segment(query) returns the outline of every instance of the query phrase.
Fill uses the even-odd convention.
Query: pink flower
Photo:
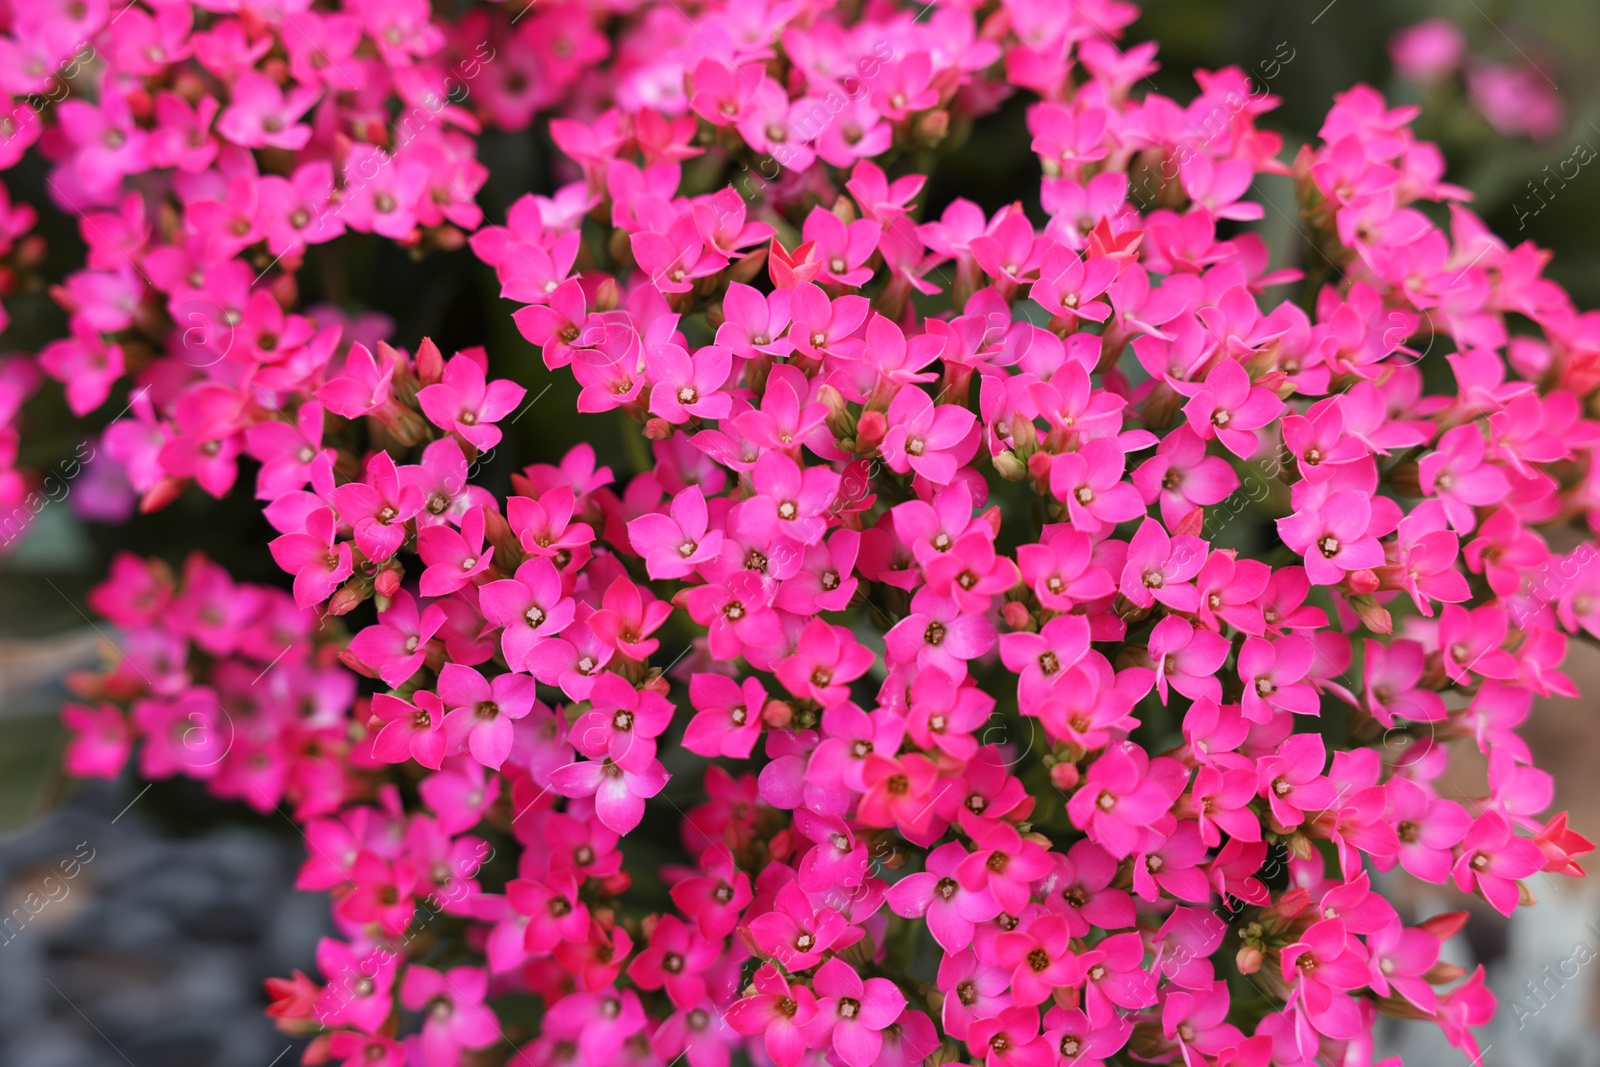
[[[417,397],[423,411],[436,426],[455,433],[479,450],[493,448],[501,440],[501,430],[493,424],[514,410],[526,392],[522,387],[503,379],[486,382],[485,368],[477,359],[461,353],[447,361],[442,381],[419,390]]]
[[[327,1027],[351,1026],[365,1034],[375,1035],[393,1010],[392,988],[402,963],[399,955],[379,946],[359,955],[349,944],[324,937],[318,944],[316,952],[318,967],[328,981],[315,1003],[314,1014],[317,1021]]]
[[[817,968],[812,984],[818,994],[815,1016],[802,1029],[811,1048],[831,1049],[848,1067],[869,1067],[877,1058],[883,1046],[883,1031],[898,1020],[905,1008],[905,998],[889,980],[875,977],[863,980],[852,967],[837,957]]]
[[[1078,451],[1055,456],[1048,471],[1051,494],[1066,504],[1068,516],[1074,528],[1091,535],[1144,514],[1145,507],[1135,486],[1122,481],[1127,457],[1112,439],[1096,438],[1083,443]]]
[[[430,604],[419,611],[416,601],[402,590],[393,599],[387,611],[380,612],[378,625],[366,627],[352,639],[349,650],[362,664],[375,671],[388,686],[397,687],[412,676],[422,664],[427,654],[428,643],[446,622],[445,612],[438,604]]]
[[[283,534],[268,545],[277,565],[295,575],[294,589],[296,605],[303,608],[322,603],[353,573],[351,550],[349,543],[335,542],[336,520],[332,509],[320,508],[306,517],[304,532]]]
[[[1133,1009],[1148,1007],[1157,1002],[1155,977],[1142,967],[1145,953],[1142,939],[1138,933],[1115,934],[1098,943],[1093,950],[1079,957],[1079,966],[1084,977],[1084,1000],[1086,1012],[1091,1022],[1098,1027],[1105,1027],[1116,1017],[1116,1008]]]
[[[564,595],[562,578],[549,559],[535,556],[528,559],[518,568],[513,578],[489,583],[479,591],[479,605],[486,620],[501,631],[501,647],[508,663],[515,670],[527,670],[534,649],[542,642],[560,633],[570,625],[575,616],[574,602]]]
[[[322,94],[316,87],[297,86],[286,93],[270,77],[249,70],[232,87],[232,101],[217,120],[217,133],[234,143],[249,148],[273,147],[287,149],[303,148],[312,137],[312,129],[299,121]]]
[[[373,740],[373,754],[383,762],[398,763],[412,758],[425,767],[438,770],[450,744],[445,729],[445,709],[436,695],[424,690],[415,694],[413,703],[388,694],[379,694],[373,698],[372,711],[375,718],[384,724]]]
[[[670,776],[654,756],[654,746],[631,746],[619,762],[608,757],[600,761],[580,761],[555,769],[550,776],[552,788],[568,797],[594,797],[596,815],[604,825],[622,835],[634,829],[642,819],[646,800],[660,792]]]
[[[734,1029],[748,1036],[762,1035],[765,1049],[779,1067],[797,1067],[810,1047],[806,1029],[816,1016],[817,998],[807,986],[790,984],[778,969],[768,964],[758,969],[752,979],[755,992],[736,1001],[726,1012],[727,1023]]]
[[[959,842],[950,842],[935,849],[927,858],[926,870],[900,879],[888,890],[887,903],[896,914],[909,918],[926,918],[930,932],[946,952],[954,952],[971,943],[976,924],[988,921],[1000,913],[1001,906],[985,886],[973,891],[967,888],[953,875],[967,854]]]
[[[813,699],[827,707],[848,698],[848,684],[866,673],[874,659],[870,650],[859,644],[847,629],[831,625],[819,619],[809,622],[801,633],[793,653],[778,662],[776,674],[787,690],[798,697]]]
[[[968,1031],[967,1041],[969,1052],[993,1067],[1048,1067],[1053,1061],[1051,1049],[1039,1033],[1040,1021],[1036,1010],[1020,1006],[1005,1009],[993,1017],[974,1021]]]
[[[1082,783],[1067,804],[1072,823],[1118,859],[1144,849],[1145,843],[1155,840],[1173,824],[1169,813],[1177,794],[1172,788],[1175,783],[1180,793],[1183,782],[1174,783],[1168,769],[1176,769],[1169,759],[1152,763],[1142,750],[1127,741],[1110,746],[1090,767]]]
[[[1300,825],[1306,814],[1331,807],[1339,796],[1332,781],[1322,776],[1326,755],[1322,737],[1317,734],[1294,734],[1278,745],[1277,754],[1261,759],[1257,766],[1259,794],[1267,800],[1274,822],[1286,829]]]
[[[1519,902],[1518,880],[1525,878],[1544,867],[1542,853],[1532,842],[1515,835],[1509,821],[1498,812],[1490,811],[1477,817],[1457,847],[1458,857],[1451,875],[1456,885],[1462,892],[1476,891],[1480,897],[1504,915],[1510,915]]]
[[[452,748],[459,749],[464,745],[476,761],[497,771],[511,751],[513,739],[513,722],[528,714],[535,702],[535,687],[532,678],[515,674],[501,674],[489,681],[475,669],[448,662],[439,670],[438,697],[446,710],[444,726]]]
[[[92,707],[76,704],[65,704],[61,712],[63,722],[72,735],[64,759],[68,772],[79,777],[113,779],[121,772],[131,752],[133,736],[124,715],[115,707],[109,704]]]
[[[961,824],[971,838],[975,849],[956,866],[953,875],[962,886],[973,893],[986,889],[1008,914],[1020,915],[1030,896],[1032,883],[1045,876],[1050,870],[1049,854],[1037,841],[1023,838],[1012,824],[1001,820],[977,817],[969,810],[962,813]]]
[[[970,436],[977,419],[965,408],[949,404],[935,405],[921,389],[912,386],[901,389],[890,404],[886,416],[890,427],[882,443],[883,456],[889,467],[898,473],[915,472],[937,485],[946,485],[952,480],[957,469],[976,450],[977,438]]]
[[[1313,924],[1301,936],[1301,940],[1284,948],[1281,955],[1281,973],[1283,981],[1291,988],[1291,1003],[1301,1003],[1314,1017],[1324,1015],[1332,1009],[1336,998],[1349,991],[1365,988],[1369,979],[1367,955],[1361,943],[1350,935],[1341,919],[1331,918]]]
[[[1191,430],[1203,440],[1218,439],[1228,450],[1241,458],[1249,458],[1260,446],[1255,432],[1273,421],[1283,409],[1283,404],[1274,393],[1252,383],[1249,375],[1237,361],[1226,357],[1219,360],[1198,387],[1188,383],[1176,383],[1175,387],[1191,397],[1183,409]]]
[[[1198,594],[1192,581],[1206,561],[1206,547],[1202,539],[1185,535],[1171,536],[1153,519],[1145,518],[1128,545],[1127,560],[1121,574],[1120,590],[1127,599],[1138,607],[1148,608],[1158,602],[1176,611],[1188,612],[1198,609]]]
[[[1238,672],[1244,687],[1241,708],[1246,719],[1261,724],[1271,722],[1274,711],[1285,711],[1297,714],[1316,715],[1320,713],[1320,702],[1314,689],[1304,681],[1311,669],[1316,652],[1311,640],[1291,635],[1272,641],[1248,636],[1238,654]]]
[[[420,1041],[429,1061],[445,1067],[453,1067],[460,1062],[463,1050],[486,1049],[501,1038],[500,1026],[492,1010],[483,1004],[489,979],[482,968],[463,966],[442,972],[414,964],[407,968],[401,990],[401,1001],[408,1009],[427,1013]]]
[[[1081,615],[1062,615],[1050,620],[1038,633],[1017,632],[1001,635],[999,641],[1001,658],[1008,670],[1018,674],[1018,699],[1025,708],[1031,708],[1049,696],[1057,684],[1067,676],[1063,673],[1082,659],[1089,649],[1090,638],[1089,625]]]
[[[1331,585],[1342,581],[1347,571],[1381,567],[1385,561],[1382,548],[1377,539],[1369,534],[1372,512],[1367,494],[1353,491],[1335,491],[1322,504],[1298,510],[1291,516],[1277,520],[1278,529],[1284,541],[1293,551],[1304,556],[1307,576],[1315,585]]]
[[[1465,51],[1466,39],[1459,27],[1448,18],[1439,17],[1427,20],[1398,32],[1389,41],[1389,55],[1399,74],[1410,80],[1427,84],[1434,83],[1456,71]]]
[[[1155,686],[1163,702],[1167,702],[1169,686],[1188,698],[1220,700],[1221,687],[1216,675],[1231,648],[1227,639],[1204,629],[1195,629],[1178,616],[1167,616],[1157,623],[1150,635],[1148,650],[1149,658],[1155,665]]]
[[[722,531],[710,529],[704,495],[698,486],[690,486],[673,497],[669,515],[647,514],[628,522],[628,537],[634,549],[644,556],[649,576],[653,579],[682,577],[692,572],[699,564],[716,558],[722,546]]]

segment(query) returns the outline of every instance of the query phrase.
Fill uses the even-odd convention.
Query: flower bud
[[[328,605],[328,614],[332,616],[341,616],[350,612],[373,595],[373,584],[369,581],[355,579],[348,582],[335,592]]]
[[[1019,601],[1011,601],[1004,604],[1000,610],[1001,617],[1013,631],[1031,631],[1035,629],[1030,612],[1025,604]]]
[[[794,712],[793,706],[783,700],[771,699],[763,707],[761,713],[762,720],[770,729],[788,729],[793,720]]]
[[[1050,769],[1050,777],[1053,785],[1064,793],[1076,789],[1081,779],[1081,772],[1075,763],[1058,763]]]
[[[993,457],[992,462],[997,474],[1005,480],[1016,482],[1024,481],[1028,476],[1028,470],[1026,465],[1013,451],[1007,450],[999,453]]]
[[[866,455],[876,452],[881,444],[888,430],[887,420],[883,413],[876,411],[866,411],[859,417],[856,436],[856,454]]]

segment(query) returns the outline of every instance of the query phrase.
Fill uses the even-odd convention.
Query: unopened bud
[[[393,598],[400,589],[402,570],[392,567],[386,567],[378,572],[374,582],[375,595],[385,601]]]
[[[1014,452],[1007,450],[999,453],[993,457],[992,462],[997,474],[1005,480],[1019,482],[1026,480],[1028,476],[1028,466]]]
[[[441,382],[444,374],[444,360],[436,344],[429,338],[424,338],[418,346],[416,357],[417,378],[423,387]]]
[[[1376,634],[1389,634],[1393,632],[1392,615],[1369,595],[1357,595],[1349,598],[1349,602],[1367,628]]]
[[[1239,949],[1236,956],[1236,966],[1241,975],[1253,974],[1260,970],[1264,959],[1264,954],[1259,945],[1247,944]]]
[[[376,679],[379,675],[376,671],[364,664],[354,652],[346,648],[338,651],[337,656],[340,663],[350,670],[364,677]]]
[[[825,422],[836,440],[854,439],[857,434],[857,419],[842,394],[831,384],[823,384],[818,388],[817,401],[823,404],[827,410]]]
[[[936,110],[919,116],[913,123],[913,137],[920,146],[935,147],[942,142],[949,133],[950,117],[948,111]]]
[[[592,299],[593,311],[600,312],[615,310],[620,304],[620,290],[618,284],[614,278],[606,277],[596,288]]]
[[[762,721],[769,727],[773,729],[787,729],[793,721],[794,711],[793,706],[783,700],[771,699],[763,707],[761,713]]]
[[[866,411],[859,417],[856,436],[856,454],[866,455],[877,451],[887,433],[888,425],[885,415],[877,411]]]
[[[1345,586],[1353,595],[1365,595],[1375,593],[1380,587],[1380,580],[1378,575],[1373,569],[1359,569],[1348,572],[1345,579]]]
[[[1076,763],[1058,763],[1050,769],[1050,776],[1053,785],[1064,792],[1074,790],[1081,780],[1081,773]]]
[[[1001,606],[1000,613],[1002,618],[1013,631],[1032,631],[1034,628],[1031,615],[1026,605],[1019,601],[1010,601]]]
[[[373,584],[369,581],[356,579],[348,582],[335,592],[328,605],[328,614],[332,616],[341,616],[350,612],[373,595]]]
[[[176,500],[192,481],[186,478],[181,478],[165,477],[144,494],[140,501],[139,509],[142,514],[149,514],[164,508]]]

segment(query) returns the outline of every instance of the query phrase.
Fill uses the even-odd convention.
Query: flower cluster
[[[1500,135],[1547,140],[1566,128],[1566,104],[1547,64],[1534,61],[1519,49],[1520,62],[1501,64],[1486,56],[1468,55],[1468,39],[1460,27],[1449,18],[1436,17],[1396,33],[1390,43],[1390,55],[1400,75],[1434,92],[1449,86],[1457,74],[1463,74],[1468,102]]]
[[[164,564],[121,553],[115,560],[109,578],[90,595],[92,608],[118,628],[115,660],[104,672],[75,674],[68,682],[82,704],[68,704],[62,717],[74,736],[64,758],[68,772],[83,777],[116,777],[138,744],[138,771],[143,778],[160,779],[181,775],[204,783],[213,794],[270,814],[287,802],[298,820],[330,815],[372,790],[363,784],[349,741],[348,722],[357,680],[339,665],[332,633],[281,589],[234,582],[223,568],[197,554],[186,560],[180,579]]]
[[[1443,178],[1442,156],[1371,88],[1338,97],[1316,143],[1289,164],[1255,118],[1275,104],[1236,69],[1203,73],[1192,103],[1134,90],[1154,68],[1153,46],[1117,47],[1132,5],[1005,0],[981,20],[968,3],[846,12],[805,2],[640,10],[617,36],[605,102],[550,124],[573,180],[469,238],[549,368],[577,380],[580,410],[642,435],[654,464],[623,481],[586,446],[517,473],[504,499],[473,483],[475,464],[518,416],[525,387],[492,376],[487,353],[354,339],[250,296],[245,353],[153,385],[124,426],[129,477],[149,507],[191,480],[221,495],[247,452],[293,602],[192,563],[175,598],[161,569],[124,560],[96,606],[142,641],[71,717],[77,769],[113,773],[137,728],[146,772],[195,771],[174,754],[204,703],[258,745],[212,787],[267,807],[292,798],[311,844],[301,886],[331,892],[339,935],[319,948],[320,976],[274,981],[272,1014],[288,1032],[316,1036],[305,1062],[455,1065],[503,1044],[516,1064],[727,1064],[738,1049],[783,1067],[979,1060],[993,1067],[1092,1066],[1126,1058],[1209,1067],[1370,1066],[1377,1016],[1433,1021],[1468,1056],[1495,1003],[1482,978],[1439,959],[1464,912],[1411,923],[1381,892],[1404,872],[1512,912],[1544,874],[1576,874],[1590,843],[1547,811],[1553,787],[1515,731],[1539,696],[1576,694],[1561,666],[1570,634],[1600,635],[1598,424],[1585,414],[1600,384],[1600,324],[1542,276],[1546,253],[1498,241]],[[1041,169],[1041,216],[959,200],[924,219],[921,156],[1019,89]],[[1294,184],[1308,236],[1305,269],[1271,269],[1248,192],[1262,174]],[[210,248],[234,275],[255,223],[207,229],[205,210],[172,214],[177,279]],[[391,79],[446,44],[413,27],[368,37]],[[663,893],[640,894],[639,836],[674,825],[687,862],[660,867]],[[91,246],[151,261],[140,196],[95,218],[122,239]],[[238,681],[281,647],[298,648],[299,685],[271,698]],[[1450,795],[1441,778],[1456,742],[1489,758],[1481,795]],[[287,87],[248,137],[287,134],[316,101]],[[419,177],[415,194],[468,230],[471,204]],[[394,186],[387,200],[403,241],[432,226]],[[366,679],[369,701],[330,679],[329,653]],[[77,154],[65,183],[89,196],[98,155]],[[1454,390],[1428,393],[1420,360],[1442,363]],[[193,676],[182,665],[189,640],[217,661]],[[349,619],[348,645],[311,637]],[[1305,306],[1270,294],[1304,279]],[[591,62],[608,47],[577,35]]]
[[[423,0],[354,2],[329,11],[302,4],[252,6],[163,3],[23,5],[0,40],[6,71],[0,103],[0,168],[11,167],[34,144],[50,165],[44,184],[56,207],[77,218],[88,258],[51,291],[69,317],[69,334],[38,353],[37,368],[62,383],[74,415],[102,408],[125,378],[133,387],[103,438],[93,511],[99,517],[164,506],[192,483],[216,497],[231,490],[240,454],[270,462],[280,431],[254,431],[314,391],[349,340],[376,341],[388,327],[323,310],[297,311],[296,272],[316,247],[348,234],[374,234],[419,251],[456,247],[483,219],[475,198],[488,173],[476,158],[475,136],[487,122],[516,129],[570,94],[610,49],[589,3],[542,3],[525,18],[494,8],[442,24]],[[31,222],[31,210],[0,202],[0,256]],[[315,452],[311,429],[301,426],[301,445]]]

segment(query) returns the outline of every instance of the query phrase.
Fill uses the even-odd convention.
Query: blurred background
[[[178,562],[201,545],[241,581],[282,582],[264,547],[272,534],[245,490],[221,504],[193,491],[164,512],[111,528],[83,520],[70,506],[47,506],[22,544],[0,564],[0,915],[45,889],[50,903],[0,947],[0,1066],[265,1067],[297,1061],[297,1051],[262,1019],[262,979],[305,967],[325,924],[326,900],[291,890],[303,843],[292,823],[217,802],[191,782],[84,784],[66,781],[59,770],[64,737],[57,718],[66,672],[94,664],[115,646],[85,611],[84,598],[117,547]],[[1163,42],[1154,86],[1182,101],[1193,95],[1192,71],[1238,65],[1266,84],[1282,105],[1260,122],[1285,136],[1284,160],[1315,135],[1334,94],[1361,80],[1424,110],[1416,129],[1445,148],[1453,181],[1473,191],[1475,209],[1511,244],[1528,238],[1557,253],[1548,271],[1583,307],[1600,307],[1600,164],[1600,20],[1600,2],[1585,0],[1150,0],[1131,37]],[[645,464],[641,440],[596,417],[575,416],[571,376],[552,376],[515,329],[488,270],[464,250],[417,261],[386,242],[354,235],[314,250],[301,277],[303,299],[389,316],[401,346],[432,335],[444,351],[486,344],[498,375],[514,377],[538,398],[485,468],[490,487],[509,488],[509,473],[587,440],[621,474]],[[1479,908],[1454,963],[1485,965],[1503,1010],[1485,1038],[1484,1064],[1509,1067],[1600,1064],[1600,967],[1580,966],[1576,978],[1546,979],[1580,944],[1600,949],[1600,889],[1538,876],[1531,885],[1542,904],[1508,921]],[[1038,195],[1019,99],[979,124],[968,142],[942,159],[925,198],[931,213],[962,194],[990,210]],[[1524,732],[1579,832],[1600,837],[1600,721],[1593,700],[1543,703]],[[518,195],[555,187],[547,138],[489,133],[480,152],[492,175],[482,198],[490,222]],[[45,468],[91,434],[47,397],[33,409],[22,461]],[[44,291],[7,299],[15,321],[3,346],[30,352],[64,331],[64,319]],[[1257,189],[1276,206],[1259,225],[1280,263],[1297,263],[1300,241],[1288,179],[1262,179]],[[57,279],[83,257],[74,225],[44,209],[38,230],[51,242],[47,276]],[[1426,1026],[1383,1034],[1412,1066],[1462,1062]],[[1394,882],[1385,889],[1422,915],[1459,906],[1461,899]],[[13,198],[48,208],[36,160],[6,174]],[[1568,670],[1586,691],[1600,694],[1600,652],[1575,642]],[[1468,796],[1483,793],[1483,768],[1467,760],[1451,773]],[[1396,32],[1442,17],[1398,46],[1408,77],[1398,77],[1389,51]],[[72,879],[44,880],[73,863]]]

